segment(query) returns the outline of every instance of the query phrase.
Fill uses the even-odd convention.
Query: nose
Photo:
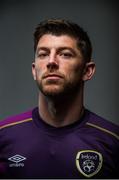
[[[56,69],[58,69],[59,66],[57,58],[55,53],[51,53],[49,57],[48,63],[47,64],[47,68],[51,70]]]

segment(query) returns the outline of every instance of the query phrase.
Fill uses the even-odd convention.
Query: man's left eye
[[[62,53],[61,56],[63,56],[65,58],[71,58],[73,55],[70,53]]]

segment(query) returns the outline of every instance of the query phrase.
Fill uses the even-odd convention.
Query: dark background
[[[118,81],[119,57],[119,4],[117,0],[22,0],[1,0],[0,3],[0,119],[26,111],[37,105],[37,99],[38,91],[35,83],[33,80],[31,73],[31,64],[34,59],[33,44],[33,34],[35,26],[42,20],[50,18],[66,18],[80,24],[88,33],[92,41],[93,47],[93,58],[96,64],[96,73],[93,79],[86,83],[85,98],[85,106],[91,110],[111,121],[118,123],[119,111],[119,85]]]

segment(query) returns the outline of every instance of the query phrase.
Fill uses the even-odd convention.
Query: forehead
[[[78,49],[77,44],[77,40],[74,38],[67,35],[55,36],[56,35],[46,34],[42,36],[38,42],[37,48],[42,47],[54,48],[65,47],[69,47],[75,49],[79,50]]]

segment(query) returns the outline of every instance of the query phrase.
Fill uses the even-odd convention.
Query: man
[[[119,178],[119,158],[118,154],[119,150],[119,127],[107,121],[86,109],[83,102],[84,83],[92,78],[95,71],[95,64],[91,59],[92,49],[90,40],[86,32],[78,25],[69,21],[60,19],[50,19],[39,24],[34,34],[34,40],[35,60],[32,64],[32,72],[34,79],[38,85],[39,91],[38,106],[32,110],[16,116],[8,118],[0,123],[1,132],[0,133],[0,177],[3,178],[79,178]]]

